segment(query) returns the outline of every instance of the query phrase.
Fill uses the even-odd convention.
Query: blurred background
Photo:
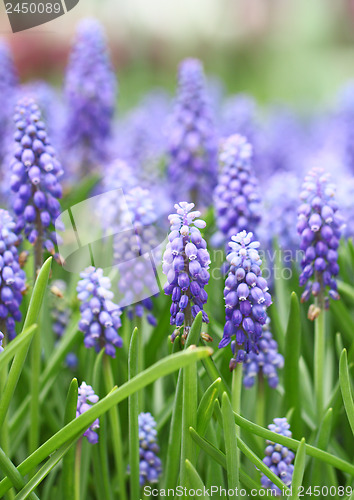
[[[150,87],[162,87],[172,92],[174,88],[177,63],[184,57],[193,56],[202,59],[208,76],[220,78],[227,93],[244,92],[253,94],[259,102],[291,102],[299,109],[320,105],[333,99],[339,87],[354,75],[354,0],[227,0],[85,0],[80,0],[79,4],[69,13],[41,27],[12,35],[3,2],[0,6],[0,31],[10,44],[22,80],[44,78],[60,86],[72,37],[78,20],[87,16],[96,16],[105,26],[113,59],[117,69],[120,87],[119,110],[125,110],[135,104]]]

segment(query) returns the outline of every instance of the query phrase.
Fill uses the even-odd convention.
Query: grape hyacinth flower
[[[214,126],[206,89],[206,85],[201,62],[195,59],[186,59],[179,65],[178,88],[178,94],[169,126],[168,161],[168,180],[172,190],[172,199],[191,198],[198,206],[206,206],[210,205],[213,190],[216,184],[217,176],[217,144]]]
[[[250,388],[254,385],[257,375],[263,375],[267,380],[270,387],[274,389],[278,386],[279,380],[277,370],[283,368],[284,364],[284,358],[278,351],[278,344],[273,338],[271,333],[267,326],[258,343],[259,347],[259,353],[257,354],[253,352],[246,353],[243,365],[243,370],[244,374],[243,383],[246,388]]]
[[[165,252],[163,256],[163,271],[167,278],[167,282],[164,289],[166,295],[171,295],[172,299],[170,324],[177,327],[171,338],[173,342],[184,324],[184,336],[188,335],[192,320],[201,310],[205,324],[209,322],[208,314],[202,309],[207,301],[208,294],[204,289],[208,283],[210,276],[208,270],[210,262],[210,258],[205,241],[200,233],[200,229],[205,227],[206,223],[198,217],[202,214],[198,211],[192,211],[194,203],[181,202],[175,205],[176,213],[169,215],[171,230]]]
[[[111,282],[108,277],[104,277],[102,269],[91,266],[84,270],[80,275],[81,279],[77,286],[78,298],[82,303],[80,307],[81,317],[79,324],[79,328],[84,334],[84,343],[86,348],[94,347],[97,353],[103,346],[107,355],[115,357],[116,348],[122,347],[122,340],[118,333],[121,323],[121,311],[120,307],[112,302],[114,296],[111,290]]]
[[[61,165],[47,135],[45,125],[41,119],[41,113],[36,103],[32,99],[22,98],[16,107],[15,118],[16,127],[15,140],[18,144],[11,167],[12,172],[11,181],[11,188],[14,194],[13,199],[13,209],[16,216],[16,230],[18,234],[23,231],[28,240],[35,248],[36,268],[40,267],[42,263],[41,253],[43,248],[59,259],[54,246],[59,241],[53,226],[60,213],[60,204],[58,200],[62,197],[62,190],[59,180],[63,173]]]
[[[286,447],[268,440],[266,440],[265,458],[263,459],[263,463],[275,474],[280,478],[284,485],[290,487],[292,480],[294,465],[292,464],[295,454]],[[289,425],[286,418],[274,418],[273,423],[268,426],[269,430],[283,436],[288,437],[292,436]],[[271,489],[275,491],[277,496],[282,496],[282,492],[279,487],[272,483],[268,477],[262,474],[261,481],[262,486],[267,489]]]
[[[259,353],[259,341],[262,335],[262,327],[267,321],[266,308],[272,303],[267,282],[262,276],[261,266],[262,262],[257,249],[261,244],[257,241],[252,241],[253,234],[243,231],[232,237],[229,243],[231,250],[226,259],[230,265],[229,273],[226,279],[224,291],[226,314],[226,321],[224,329],[223,338],[219,344],[219,348],[225,348],[231,341],[231,348],[234,355],[230,362],[230,371],[234,370],[238,363],[242,363],[245,359],[246,353]],[[233,335],[237,338],[232,340]]]
[[[17,249],[18,237],[15,233],[15,223],[12,218],[6,210],[0,209],[0,310],[0,321],[1,339],[2,341],[4,333],[7,333],[9,340],[13,339],[16,335],[15,328],[15,321],[21,321],[22,317],[20,310],[20,306],[22,301],[22,295],[26,289],[25,282],[26,278],[25,273],[21,268],[19,262],[19,257]]]
[[[328,296],[336,301],[340,298],[337,289],[336,277],[339,271],[337,250],[339,245],[343,223],[338,210],[338,206],[335,200],[335,189],[330,180],[330,176],[319,168],[313,168],[305,178],[300,197],[302,203],[298,210],[298,219],[297,230],[300,236],[300,249],[305,253],[301,262],[302,272],[299,279],[301,287],[306,285],[301,298],[302,302],[307,301],[312,295],[318,299],[318,305],[309,313],[312,319],[317,317],[321,309],[328,308],[328,299],[325,295],[326,289],[329,288]]]
[[[10,129],[12,118],[14,102],[16,98],[16,94],[18,87],[18,80],[11,53],[9,47],[5,41],[0,40],[0,94],[2,98],[2,102],[0,112],[0,162],[2,163],[7,152],[7,148],[8,136]]]
[[[114,262],[119,268],[120,274],[118,284],[119,291],[122,295],[122,307],[128,306],[128,315],[132,320],[134,316],[142,317],[145,311],[148,322],[156,327],[156,317],[152,314],[153,304],[151,297],[158,293],[158,286],[156,278],[156,263],[161,261],[161,254],[159,248],[159,239],[156,225],[157,213],[152,199],[148,190],[140,187],[134,187],[125,194],[124,200],[127,210],[122,210],[119,231],[114,237]]]
[[[78,417],[84,413],[92,407],[92,405],[98,402],[99,398],[95,393],[92,387],[86,384],[86,382],[82,382],[78,390],[78,400],[77,404],[76,417]],[[98,435],[96,431],[99,427],[99,419],[97,418],[90,426],[83,435],[86,436],[90,444],[96,444],[98,441]]]
[[[222,144],[219,158],[221,166],[218,182],[214,192],[214,201],[216,212],[216,218],[218,227],[223,236],[225,243],[234,235],[243,230],[254,232],[260,220],[260,198],[258,192],[258,185],[256,180],[251,171],[252,148],[245,138],[239,135],[235,134],[226,139]]]
[[[109,55],[103,29],[99,22],[93,19],[84,19],[79,24],[71,53],[66,75],[65,88],[65,95],[68,109],[67,124],[65,132],[65,143],[73,157],[74,169],[86,169],[79,174],[84,175],[99,163],[107,159],[108,151],[108,140],[111,134],[111,129],[115,106],[117,85],[116,79]]]
[[[140,485],[141,487],[148,483],[157,483],[162,471],[161,461],[157,455],[159,452],[159,447],[157,443],[157,437],[156,422],[150,413],[140,413],[138,417],[139,433],[139,444],[140,466]]]

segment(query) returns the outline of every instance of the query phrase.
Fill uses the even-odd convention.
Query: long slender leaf
[[[30,342],[32,337],[33,337],[34,333],[37,328],[36,323],[25,330],[6,346],[0,357],[0,372],[6,364],[10,362],[17,353],[24,343]]]
[[[62,476],[62,489],[64,498],[70,498],[70,496],[74,490],[74,471],[75,451],[72,447],[67,453],[63,459]],[[71,421],[76,418],[76,413],[78,397],[78,382],[76,378],[72,379],[68,392],[65,409],[64,418],[64,425],[68,424]]]
[[[211,497],[205,492],[204,494],[205,488],[205,486],[197,471],[191,462],[187,459],[186,460],[185,465],[188,482],[195,491],[199,490],[203,493],[203,498],[207,499]]]
[[[329,408],[326,413],[322,421],[318,434],[318,438],[316,444],[317,447],[321,449],[326,450],[329,442],[332,424],[333,416],[333,412],[332,408]],[[325,473],[325,468],[320,462],[316,460],[313,466],[312,477],[311,484],[316,485],[321,484],[321,472]]]
[[[292,494],[291,499],[296,500],[299,498],[300,488],[303,478],[305,466],[306,453],[306,449],[305,438],[302,438],[295,457],[294,468],[292,480]]]
[[[217,378],[208,388],[205,392],[202,398],[198,407],[197,416],[197,432],[203,436],[206,430],[208,424],[212,415],[214,408],[214,402],[220,390],[221,378]]]
[[[0,469],[11,481],[14,486],[17,490],[21,490],[25,486],[26,482],[17,469],[1,448],[0,449]],[[38,500],[37,496],[33,491],[29,497],[32,500]]]
[[[349,374],[347,359],[347,353],[346,349],[343,349],[340,359],[339,370],[339,378],[341,391],[346,412],[353,434],[354,434],[354,405],[353,398],[350,381]]]
[[[19,378],[26,358],[29,347],[29,340],[22,345],[22,346],[16,354],[14,358],[0,402],[0,426],[2,426],[11,400]],[[23,327],[23,331],[24,331],[36,323],[42,303],[48,281],[51,265],[52,258],[50,256],[42,267],[35,283],[28,310]]]
[[[269,430],[259,426],[235,413],[234,414],[235,420],[238,425],[251,433],[255,434],[264,438],[283,445],[293,450],[297,450],[301,443],[298,440],[280,435]],[[323,461],[339,469],[352,475],[354,475],[354,465],[351,464],[329,453],[319,449],[306,443],[306,454]]]
[[[223,426],[226,455],[227,469],[228,489],[234,489],[239,487],[239,458],[237,450],[237,444],[236,427],[232,409],[231,403],[225,391],[222,396],[222,406],[221,408],[223,420]]]
[[[138,393],[136,392],[129,396],[128,404],[129,412],[129,456],[130,478],[130,494],[132,500],[140,500],[139,473],[139,427],[138,423],[139,403]],[[136,376],[138,372],[138,354],[139,348],[138,343],[143,340],[139,337],[137,328],[135,328],[132,335],[130,345],[128,363],[129,381]]]
[[[172,355],[166,357],[140,373],[130,381],[115,389],[105,397],[99,401],[88,410],[73,421],[68,424],[60,430],[43,444],[19,465],[18,469],[21,474],[26,474],[35,467],[49,455],[89,427],[93,421],[133,393],[145,387],[153,382],[157,379],[165,376],[175,371],[188,364],[211,355],[213,351],[209,348],[202,347],[191,350],[188,350]],[[0,497],[11,487],[11,483],[7,477],[0,482]]]
[[[293,435],[298,438],[302,435],[301,405],[300,400],[300,382],[299,365],[301,345],[301,330],[300,311],[298,298],[295,292],[291,293],[290,310],[286,333],[285,352],[284,375],[284,388],[285,392],[284,401],[286,406],[285,411],[293,408],[294,410],[292,415],[291,424]]]

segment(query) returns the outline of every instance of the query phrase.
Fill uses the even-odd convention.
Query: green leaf
[[[222,396],[222,405],[221,409],[222,413],[223,423],[224,438],[226,454],[227,469],[228,489],[234,489],[239,487],[239,458],[237,450],[237,446],[236,427],[232,409],[231,403],[225,391]]]
[[[221,378],[217,378],[208,388],[205,392],[202,398],[198,407],[197,416],[197,431],[202,437],[206,430],[208,424],[212,416],[214,409],[214,402],[220,390]]]
[[[139,427],[138,423],[139,403],[138,393],[136,392],[129,396],[128,404],[129,418],[129,455],[130,477],[130,494],[132,500],[140,500],[140,489],[139,478],[140,474],[139,469]],[[129,381],[138,374],[138,352],[139,348],[138,343],[142,341],[139,337],[137,328],[135,328],[131,337],[128,361],[128,365]]]
[[[329,442],[331,431],[333,416],[333,412],[332,408],[329,408],[326,413],[321,423],[316,444],[317,447],[323,450],[327,449]],[[325,475],[326,470],[320,462],[317,459],[314,463],[313,467],[311,484],[316,485],[321,485],[321,475]]]
[[[260,426],[259,426],[235,413],[234,414],[236,424],[253,434],[283,445],[293,450],[297,450],[300,445],[299,441],[292,438],[286,437],[273,432]],[[354,465],[351,464],[329,453],[308,444],[306,444],[306,454],[323,461],[339,469],[352,475],[354,475]]]
[[[203,493],[205,489],[205,486],[203,482],[195,468],[188,459],[186,459],[185,464],[186,473],[188,481],[191,486],[194,490],[198,490],[199,488]],[[210,498],[208,494],[206,492],[203,494],[203,498],[207,499]]]
[[[26,482],[14,465],[1,448],[0,449],[0,468],[3,473],[9,478],[13,485],[17,490],[21,490],[25,486]],[[36,493],[31,493],[29,497],[32,500],[38,500]]]
[[[37,326],[36,323],[25,330],[9,343],[8,343],[3,351],[0,356],[0,371],[3,370],[7,363],[9,363],[25,343],[30,343]]]
[[[0,427],[2,426],[16,387],[29,349],[30,339],[22,345],[22,346],[15,355],[0,402]],[[22,330],[25,331],[36,323],[41,307],[47,284],[51,267],[52,257],[49,257],[43,265],[37,277],[34,287],[29,306]]]
[[[297,500],[299,497],[299,489],[302,484],[305,466],[306,454],[306,449],[305,438],[302,438],[296,454],[292,479],[292,493],[291,500]]]
[[[63,498],[70,498],[70,496],[74,490],[74,472],[75,452],[74,448],[70,448],[64,458],[63,461],[62,474],[62,478],[61,482],[63,494]],[[76,413],[78,398],[78,382],[76,378],[73,378],[70,384],[67,396],[64,415],[64,425],[68,424],[68,423],[76,418]]]
[[[191,350],[187,350],[164,358],[159,361],[139,374],[131,380],[127,382],[120,387],[115,389],[99,401],[88,410],[63,428],[50,438],[20,464],[17,469],[22,474],[26,474],[57,449],[64,444],[75,438],[79,434],[84,432],[92,423],[96,419],[136,391],[140,390],[152,383],[157,379],[165,376],[189,364],[197,361],[211,355],[213,350],[203,347]],[[10,481],[6,478],[0,482],[0,498],[11,486]]]
[[[354,434],[354,405],[351,387],[347,359],[347,353],[346,349],[343,349],[340,359],[339,368],[339,378],[341,391],[346,412],[353,434]]]
[[[185,345],[185,349],[191,346],[191,345],[195,345],[197,346],[199,342],[202,325],[202,311],[200,311],[195,318],[191,326],[190,331],[188,334]]]
[[[353,340],[354,321],[348,309],[342,301],[332,301],[330,311],[335,317],[340,327],[340,331],[349,343],[351,344]]]
[[[301,346],[301,331],[300,310],[298,298],[295,292],[291,293],[290,310],[286,334],[285,349],[284,378],[284,386],[285,394],[284,399],[286,411],[292,408],[294,409],[291,421],[291,425],[294,437],[300,437],[302,434],[301,403],[300,402],[300,388],[299,365]]]
[[[338,290],[341,295],[345,296],[349,299],[354,303],[354,288],[348,284],[344,282],[340,281],[337,281],[338,289]]]

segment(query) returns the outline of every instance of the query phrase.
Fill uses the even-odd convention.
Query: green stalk
[[[324,406],[324,396],[323,392],[324,384],[324,369],[325,347],[325,313],[322,300],[320,298],[316,298],[315,305],[321,309],[318,316],[315,320],[315,339],[314,362],[314,379],[316,402],[317,414],[318,422],[321,422]]]
[[[263,427],[264,426],[265,418],[265,393],[264,378],[263,373],[259,373],[258,378],[257,394],[256,409],[256,423],[261,426]],[[240,413],[238,412],[236,411],[236,413]]]
[[[0,429],[0,440],[2,449],[5,456],[9,454],[9,436],[8,415],[6,414],[2,425]],[[5,364],[2,368],[0,374],[1,374],[0,385],[0,393],[2,397],[8,375],[8,364]],[[5,322],[3,319],[0,323],[0,329],[4,335],[3,342],[3,346],[5,349],[6,345],[7,335]],[[10,490],[6,495],[6,500],[13,500],[14,496],[13,490]]]
[[[75,460],[75,490],[74,488],[75,494],[75,500],[80,500],[80,489],[81,473],[80,475],[81,469],[81,460],[82,442],[82,438],[80,438],[77,443],[76,447]]]
[[[123,456],[123,451],[120,420],[117,406],[113,406],[109,411],[109,415],[111,424],[111,428],[113,445],[113,450],[118,478],[118,483],[120,487],[120,496],[121,500],[127,500],[125,485],[125,472]],[[109,357],[104,354],[103,366],[105,386],[107,392],[111,391],[114,386],[114,380]]]
[[[138,350],[137,354],[138,362],[138,374],[144,370],[145,359],[144,361],[144,348],[143,335],[142,320],[141,316],[136,318],[137,334],[139,338],[138,341]],[[138,395],[139,412],[143,412],[145,405],[144,396],[145,392],[141,390]]]
[[[232,379],[231,402],[232,410],[238,414],[242,413],[241,412],[241,399],[242,385],[243,367],[243,363],[237,363],[235,368],[232,373]],[[236,445],[236,462],[239,468],[240,464],[240,450]],[[237,424],[235,427],[235,433],[237,437],[241,437],[240,427]],[[237,485],[238,483],[238,475],[237,477]]]
[[[139,428],[138,424],[139,404],[138,393],[135,393],[129,396],[128,403],[129,425],[129,453],[130,475],[130,496],[131,500],[140,500],[140,489],[139,478],[140,474],[139,453]],[[129,381],[138,373],[139,346],[142,340],[143,339],[139,338],[140,333],[135,327],[131,339],[129,351],[128,363]]]

